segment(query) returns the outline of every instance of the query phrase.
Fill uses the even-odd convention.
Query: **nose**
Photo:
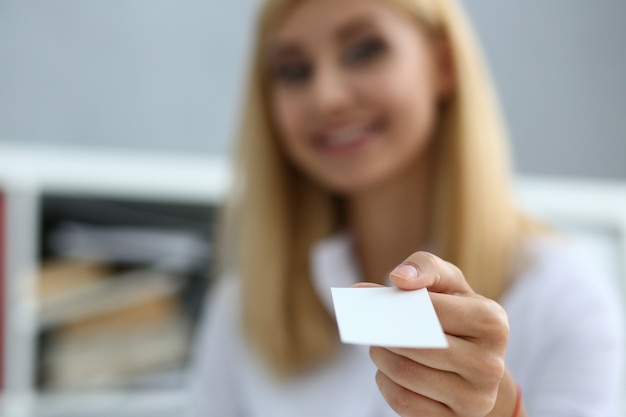
[[[341,70],[330,65],[319,66],[314,77],[310,92],[311,104],[316,114],[320,117],[336,116],[348,109],[351,103],[351,94],[349,82],[346,76]]]

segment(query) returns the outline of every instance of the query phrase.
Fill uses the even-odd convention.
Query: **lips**
[[[315,137],[314,142],[315,147],[326,152],[338,152],[351,150],[366,144],[378,133],[382,130],[383,126],[382,120],[368,123],[359,123],[343,124],[332,128],[326,129]]]

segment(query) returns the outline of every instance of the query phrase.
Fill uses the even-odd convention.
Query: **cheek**
[[[300,137],[304,129],[303,121],[304,122],[302,106],[298,99],[291,94],[278,92],[272,98],[271,107],[272,117],[279,134],[280,140],[290,153],[302,139]]]
[[[406,140],[422,142],[430,136],[436,115],[436,94],[432,79],[428,70],[413,63],[399,62],[394,67],[390,68],[374,77],[367,83],[363,83],[363,88],[390,123],[390,133],[396,138],[408,138]]]
[[[272,96],[271,103],[271,115],[277,128],[281,133],[292,129],[294,115],[293,106],[289,105],[290,100],[288,95],[277,93]]]
[[[278,145],[282,150],[287,159],[296,166],[306,171],[306,167],[310,164],[311,156],[309,139],[310,125],[310,118],[307,113],[308,109],[305,97],[291,92],[286,92],[283,94],[276,94],[273,99],[271,105],[272,116],[276,129]]]

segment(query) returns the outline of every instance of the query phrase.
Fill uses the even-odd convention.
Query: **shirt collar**
[[[354,244],[352,236],[346,231],[342,231],[320,241],[313,245],[311,256],[311,268],[313,287],[319,297],[329,312],[334,316],[334,309],[331,290],[332,287],[349,287],[358,282],[363,281],[359,265],[354,250]],[[392,285],[388,277],[385,281],[385,285],[390,286]]]
[[[352,239],[347,232],[342,232],[320,241],[313,246],[311,257],[312,279],[314,289],[329,312],[334,315],[334,311],[331,290],[332,287],[349,287],[358,282],[362,281],[361,276],[354,252]]]

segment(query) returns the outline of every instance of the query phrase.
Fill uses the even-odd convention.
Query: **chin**
[[[319,183],[330,192],[345,197],[353,196],[364,193],[381,186],[385,182],[380,178],[369,175],[358,176],[356,175],[344,175],[340,177],[329,178],[328,176],[319,179]]]

